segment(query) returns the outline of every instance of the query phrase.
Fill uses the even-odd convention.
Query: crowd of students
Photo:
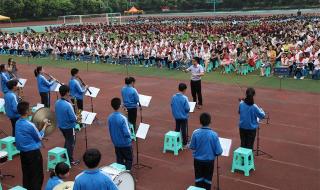
[[[46,56],[51,56],[56,59],[62,58],[69,60],[87,60],[95,62],[139,64],[147,67],[151,66],[164,67],[171,69],[184,69],[191,65],[191,59],[198,56],[207,73],[220,67],[224,70],[230,66],[232,71],[238,71],[243,64],[256,69],[261,69],[261,75],[265,75],[266,68],[279,66],[288,67],[291,76],[302,79],[311,73],[314,78],[319,78],[320,72],[319,56],[320,50],[320,15],[314,14],[297,17],[291,15],[265,16],[239,16],[217,17],[153,17],[147,18],[143,17],[130,20],[129,25],[109,25],[103,24],[69,25],[47,28],[47,33],[21,33],[11,34],[0,32],[0,53],[5,53],[21,55],[28,55],[33,57]]]

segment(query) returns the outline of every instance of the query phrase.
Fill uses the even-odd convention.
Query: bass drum
[[[131,172],[125,171],[120,171],[115,168],[114,168],[110,166],[106,166],[101,168],[101,170],[105,172],[111,177],[113,181],[117,186],[119,190],[135,190],[135,182],[133,176],[129,173]]]

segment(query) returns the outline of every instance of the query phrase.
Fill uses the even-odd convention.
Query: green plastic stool
[[[136,141],[136,137],[133,125],[131,123],[127,124],[129,125],[129,127],[131,134],[131,139],[135,141]]]
[[[248,72],[253,72],[255,69],[255,67],[250,66],[249,64],[248,67]]]
[[[243,65],[239,65],[238,72],[238,74],[243,75],[247,75],[248,73],[248,65],[246,64],[241,64]]]
[[[265,76],[268,77],[271,75],[271,68],[269,67],[267,67],[265,71]]]
[[[49,171],[49,169],[54,169],[57,163],[63,162],[69,165],[70,169],[71,168],[70,161],[68,156],[67,151],[65,148],[57,147],[54,148],[48,151],[48,158],[47,171]],[[61,157],[64,156],[65,156],[65,158]],[[50,158],[53,157],[53,159]]]
[[[18,154],[21,152],[17,150],[15,144],[14,146],[15,141],[15,137],[9,136],[7,137],[6,137],[2,139],[0,139],[0,150],[3,150],[7,152],[8,154],[8,160],[12,160],[13,156]],[[5,148],[2,147],[5,146]]]
[[[20,186],[16,186],[9,189],[10,190],[28,190]]]
[[[121,164],[115,163],[113,163],[110,165],[109,166],[118,170],[122,172],[122,171],[126,171],[126,166]]]
[[[0,182],[0,190],[2,190],[2,186]]]
[[[187,190],[206,190],[203,188],[193,186],[189,186]]]
[[[257,69],[261,68],[262,62],[260,59],[256,61],[255,69],[256,68]]]
[[[1,108],[0,106],[0,113],[6,114],[5,111],[5,109],[3,105]]]
[[[229,65],[225,65],[224,68],[226,74],[227,74],[231,73],[232,69],[232,65],[230,63]]]
[[[245,176],[249,176],[249,173],[251,169],[255,170],[254,161],[253,151],[250,149],[239,147],[234,152],[233,156],[232,169],[233,174],[235,170],[240,170],[244,172]]]
[[[174,153],[174,155],[178,155],[178,153],[181,148],[182,151],[182,141],[181,134],[180,132],[170,131],[165,134],[164,145],[163,153],[166,153],[167,150],[173,151]]]

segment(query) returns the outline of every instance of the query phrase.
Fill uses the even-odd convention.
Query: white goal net
[[[79,15],[71,15],[59,16],[58,19],[57,24],[75,25],[76,24],[94,24],[105,23],[109,25],[118,25],[122,24],[122,20],[121,13],[105,13],[101,14],[97,14]]]

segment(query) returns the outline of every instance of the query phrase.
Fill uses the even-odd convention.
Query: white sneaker
[[[294,75],[294,79],[297,79],[296,75],[295,77]]]
[[[304,76],[300,77],[301,80],[305,79],[304,78]]]

